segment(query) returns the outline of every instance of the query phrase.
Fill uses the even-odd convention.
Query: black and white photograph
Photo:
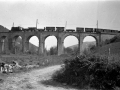
[[[0,0],[0,90],[120,90],[120,0]]]

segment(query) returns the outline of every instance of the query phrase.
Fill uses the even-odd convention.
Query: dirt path
[[[61,68],[61,66],[59,65],[55,65],[57,66],[53,66],[45,68],[44,69],[34,70],[28,73],[16,74],[18,75],[12,76],[7,78],[4,83],[0,85],[0,90],[76,90],[74,89],[69,89],[61,87],[54,86],[48,85],[43,84],[42,81],[45,81],[50,79],[52,74],[57,70]]]

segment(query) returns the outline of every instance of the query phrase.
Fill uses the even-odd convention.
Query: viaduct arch
[[[79,43],[78,48],[80,54],[82,50],[81,48],[82,48],[83,41],[86,36],[91,36],[95,38],[96,40],[96,45],[99,46],[107,39],[109,39],[113,37],[117,34],[119,33],[98,33],[82,32],[68,32],[64,31],[66,32],[49,31],[24,31],[26,32],[20,31],[16,31],[14,32],[1,32],[0,35],[0,53],[8,53],[6,52],[16,53],[12,51],[14,51],[13,49],[15,48],[13,48],[15,44],[15,39],[19,36],[21,36],[22,40],[22,52],[25,53],[27,52],[28,48],[29,41],[30,37],[35,36],[37,36],[39,40],[38,55],[45,55],[45,39],[49,36],[55,36],[57,40],[57,45],[58,49],[57,52],[58,50],[58,55],[60,55],[64,53],[64,48],[63,46],[64,40],[66,37],[71,35],[76,37],[78,40],[78,45]]]

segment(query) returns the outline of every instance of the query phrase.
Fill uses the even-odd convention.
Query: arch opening
[[[16,35],[13,39],[13,53],[18,54],[22,53],[22,37],[17,35],[17,37]]]
[[[2,54],[6,53],[6,49],[5,51],[6,47],[6,36],[2,36],[1,39],[1,52]]]
[[[93,36],[87,36],[83,39],[82,50],[83,54],[89,54],[94,51],[95,51],[95,49],[97,45],[97,39]]]
[[[79,42],[77,37],[72,35],[68,36],[64,39],[64,54],[72,54],[77,55],[79,52]]]
[[[57,38],[54,36],[49,36],[45,38],[45,53],[48,55],[57,55],[58,51],[57,42]]]
[[[28,47],[27,45],[28,49],[27,50],[29,54],[38,54],[39,42],[39,40],[37,36],[30,36],[28,40],[29,42]]]

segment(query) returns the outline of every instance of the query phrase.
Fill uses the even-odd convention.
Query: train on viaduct
[[[20,35],[22,38],[22,52],[25,53],[28,51],[29,51],[29,39],[33,36],[37,36],[39,40],[38,55],[44,55],[45,53],[45,39],[49,36],[55,36],[57,40],[57,47],[58,55],[64,54],[64,40],[67,36],[71,36],[71,35],[76,37],[78,40],[78,51],[80,55],[82,51],[82,46],[84,38],[87,36],[91,36],[95,38],[96,40],[96,45],[99,46],[107,39],[113,38],[116,35],[120,33],[118,30],[103,29],[97,28],[90,28],[76,27],[76,29],[65,29],[65,27],[45,27],[42,29],[38,29],[35,27],[21,28],[23,27],[13,27],[7,32],[0,32],[0,53],[4,53],[5,54],[8,52],[16,54],[13,49],[14,49],[16,40]],[[72,44],[72,41],[71,42]]]

